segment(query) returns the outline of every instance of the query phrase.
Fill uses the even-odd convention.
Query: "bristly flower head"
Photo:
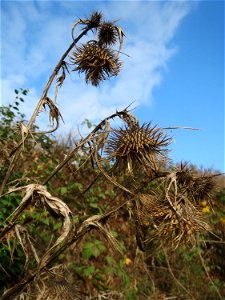
[[[123,168],[125,171],[127,168],[130,173],[132,173],[135,166],[140,166],[146,171],[156,171],[157,167],[157,163],[158,159],[165,159],[165,152],[167,151],[166,147],[170,144],[171,140],[160,128],[152,127],[150,122],[150,124],[144,124],[140,127],[137,123],[132,126],[127,126],[123,129],[115,130],[114,129],[107,143],[106,151],[110,158],[115,160],[114,168]]]
[[[192,185],[188,186],[188,190],[191,195],[192,195],[194,199],[198,201],[202,200],[209,199],[212,194],[215,190],[216,185],[214,180],[212,176],[203,175],[193,179]]]
[[[204,200],[210,198],[210,197],[215,190],[216,185],[214,179],[212,175],[203,174],[203,175],[196,174],[196,171],[192,168],[191,168],[186,164],[182,164],[181,162],[181,166],[178,168],[177,173],[177,181],[179,185],[185,189],[192,198],[192,199],[197,201]]]
[[[103,14],[101,12],[95,11],[97,12],[93,12],[91,15],[90,20],[89,18],[86,22],[88,27],[91,28],[96,28],[100,25],[103,20]]]
[[[138,225],[141,229],[146,229],[143,244],[147,246],[149,242],[153,240],[165,247],[172,249],[176,249],[181,244],[192,245],[196,243],[196,234],[199,232],[209,231],[210,227],[205,221],[201,212],[187,199],[182,195],[177,195],[175,204],[172,199],[173,206],[168,200],[161,196],[156,194],[154,195],[142,194],[137,201],[136,210]]]
[[[77,71],[81,73],[85,72],[85,78],[87,83],[91,82],[90,83],[95,86],[98,86],[100,82],[109,78],[113,76],[117,76],[119,72],[121,67],[121,63],[113,50],[108,48],[104,46],[100,46],[97,41],[90,41],[86,43],[86,44],[76,48],[72,55],[71,60],[76,67],[73,71]]]
[[[122,64],[118,58],[122,48],[123,43],[123,39],[125,35],[122,29],[114,24],[117,20],[110,22],[104,22],[103,16],[101,12],[97,11],[91,14],[90,18],[86,19],[80,19],[73,25],[72,30],[72,36],[74,43],[75,50],[72,54],[71,60],[72,64],[76,67],[71,71],[77,71],[80,73],[85,73],[86,84],[90,82],[93,86],[98,86],[101,81],[108,79],[113,76],[117,76],[120,71]],[[90,29],[93,32],[97,33],[97,40],[91,40],[80,46],[77,46],[77,41],[83,36],[87,34]],[[75,30],[79,24],[84,26],[81,35],[76,38],[74,35]],[[113,47],[117,41],[119,49],[116,51]]]
[[[115,25],[112,25],[114,24],[110,22],[106,22],[99,26],[98,31],[98,37],[99,43],[100,45],[104,45],[108,46],[112,45],[116,43],[118,38],[118,32]]]
[[[192,172],[193,174],[193,170],[189,167],[187,163],[185,163],[181,162],[179,166],[178,166],[176,171],[177,177],[177,181],[180,185],[185,186],[186,186],[191,183],[193,179]]]

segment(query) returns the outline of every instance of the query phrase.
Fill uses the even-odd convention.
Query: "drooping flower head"
[[[72,36],[74,41],[74,45],[75,49],[71,57],[72,64],[75,68],[71,71],[77,71],[81,73],[85,73],[86,83],[90,83],[95,86],[98,86],[101,81],[108,79],[114,76],[117,76],[121,69],[121,63],[118,58],[123,44],[123,39],[125,35],[122,29],[114,24],[118,21],[117,20],[110,22],[105,21],[101,12],[96,11],[92,13],[90,17],[86,19],[81,19],[74,24],[72,28]],[[83,36],[87,34],[90,30],[96,34],[96,40],[90,40],[81,46],[77,46],[77,41]],[[74,34],[75,30],[78,25],[84,26],[81,35],[76,38]],[[114,49],[114,45],[118,42],[118,49]]]
[[[118,75],[121,67],[121,63],[113,50],[104,46],[100,46],[97,41],[90,41],[85,44],[81,46],[76,48],[72,55],[71,59],[72,63],[76,66],[74,70],[81,73],[85,73],[85,78],[87,83],[91,82],[93,86],[98,86],[100,82],[114,76]]]

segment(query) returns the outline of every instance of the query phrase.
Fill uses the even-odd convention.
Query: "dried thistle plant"
[[[46,272],[52,262],[66,249],[72,245],[76,246],[81,239],[92,230],[98,230],[113,249],[120,252],[120,248],[108,225],[109,217],[116,214],[129,203],[133,204],[130,208],[134,216],[137,229],[137,241],[139,246],[143,251],[153,239],[163,248],[175,249],[181,244],[191,244],[195,243],[197,232],[210,230],[201,213],[198,207],[198,201],[209,196],[214,188],[213,177],[208,175],[196,176],[191,169],[184,165],[172,172],[165,169],[163,173],[159,171],[161,165],[169,160],[167,154],[171,139],[162,128],[158,128],[150,123],[145,123],[140,127],[138,119],[129,112],[127,108],[106,118],[98,124],[86,138],[81,138],[63,159],[41,184],[31,184],[12,189],[7,194],[24,192],[19,205],[7,219],[0,231],[0,240],[10,244],[10,240],[19,243],[26,257],[25,270],[29,265],[30,256],[34,258],[37,266],[2,296],[3,300],[16,295],[22,291],[26,285],[38,278],[41,272]],[[56,66],[47,83],[41,98],[27,127],[21,127],[21,134],[22,140],[13,153],[12,161],[1,188],[2,193],[25,143],[28,133],[31,134],[31,129],[37,115],[47,106],[49,110],[49,117],[50,123],[56,122],[56,126],[52,131],[57,129],[62,116],[55,102],[48,97],[48,91],[54,80],[56,81],[55,101],[59,88],[64,84],[69,65],[66,61],[70,56],[73,70],[85,74],[86,83],[98,86],[102,81],[118,75],[121,69],[121,63],[118,57],[123,43],[124,34],[121,28],[115,25],[115,22],[105,22],[100,12],[94,12],[89,19],[79,19],[74,25],[72,31],[73,41]],[[126,193],[130,198],[125,198],[124,202],[99,215],[95,215],[81,221],[79,227],[74,226],[71,209],[60,199],[50,194],[45,186],[68,162],[76,152],[84,150],[88,148],[89,154],[82,166],[92,159],[94,167],[97,168],[98,176],[103,175],[115,187]],[[27,229],[23,226],[18,224],[24,211],[38,207],[47,211],[53,216],[62,219],[61,233],[52,246],[50,241],[48,250],[39,257],[32,243]],[[126,173],[127,177],[134,183],[134,172],[138,176],[144,172],[147,178],[152,182],[160,180],[161,192],[144,193],[136,188],[135,184],[128,187],[119,183],[116,176],[110,177],[108,163],[104,170],[104,163],[107,159],[113,170]],[[67,282],[57,281],[53,295],[70,299],[70,293]],[[76,44],[90,30],[97,34],[97,40],[92,40],[80,45]],[[125,123],[118,129],[112,128],[111,122],[116,116]],[[74,38],[74,30],[79,25],[83,26],[80,35]],[[13,257],[14,245],[10,250],[11,260]],[[118,52],[113,48],[118,42],[119,46]],[[51,297],[48,290],[48,297]],[[72,54],[68,54],[73,50]]]
[[[131,126],[125,126],[125,128],[118,129],[114,129],[111,134],[107,142],[106,147],[106,152],[110,159],[115,160],[114,169],[118,169],[117,168],[125,170],[127,169],[129,173],[133,173],[133,170],[137,167],[141,167],[147,172],[153,172],[157,171],[157,162],[160,160],[166,159],[167,146],[171,143],[171,138],[166,135],[160,128],[157,128],[150,123],[148,124],[144,124],[140,127],[139,124],[131,124]]]

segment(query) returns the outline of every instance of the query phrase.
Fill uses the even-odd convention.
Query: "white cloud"
[[[153,89],[161,83],[164,73],[167,69],[169,59],[176,53],[176,48],[170,46],[170,42],[174,36],[182,20],[189,12],[192,6],[191,2],[120,2],[83,3],[82,9],[80,3],[71,2],[49,3],[26,2],[4,7],[2,12],[3,20],[3,30],[6,34],[2,39],[3,70],[2,75],[2,99],[11,99],[13,89],[20,87],[32,89],[32,95],[28,96],[29,103],[26,107],[25,112],[30,115],[35,103],[41,95],[41,90],[55,64],[61,55],[69,41],[72,22],[75,17],[86,17],[93,8],[103,11],[107,19],[116,19],[122,15],[123,19],[117,24],[125,28],[127,39],[125,39],[123,52],[127,53],[130,57],[120,56],[124,62],[122,71],[118,78],[102,83],[101,87],[95,88],[84,83],[83,76],[79,77],[72,74],[73,80],[68,77],[65,85],[59,92],[59,107],[67,124],[61,129],[79,124],[86,118],[95,121],[100,120],[117,109],[122,109],[133,101],[137,104],[149,105],[153,99]],[[82,10],[82,16],[78,13]],[[74,8],[74,17],[72,14]]]

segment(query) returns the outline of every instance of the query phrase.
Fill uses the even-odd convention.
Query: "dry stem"
[[[54,69],[44,89],[41,97],[35,109],[27,126],[28,131],[31,129],[35,121],[35,120],[43,105],[43,103],[52,84],[54,79],[58,73],[64,61],[64,60],[72,49],[76,44],[90,29],[91,28],[85,28],[81,33],[70,45],[61,58]],[[7,171],[6,175],[2,183],[0,190],[0,196],[1,196],[6,185],[16,165],[18,159],[23,149],[22,148],[23,143],[20,143],[18,148],[16,150],[15,154],[14,154],[9,167]],[[25,141],[28,136],[28,135],[24,138],[23,142],[26,142]]]

